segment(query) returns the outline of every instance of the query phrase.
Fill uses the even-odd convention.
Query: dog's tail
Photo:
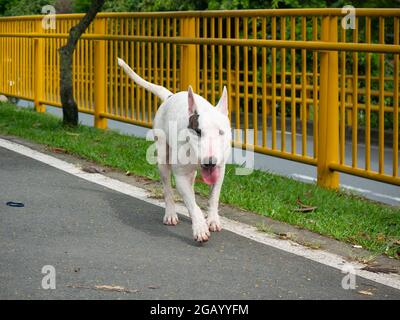
[[[151,83],[147,81],[142,78],[131,69],[125,62],[125,61],[120,58],[118,58],[118,64],[132,80],[140,86],[156,95],[157,96],[163,101],[165,101],[168,97],[172,95],[173,94],[169,90],[162,86]]]

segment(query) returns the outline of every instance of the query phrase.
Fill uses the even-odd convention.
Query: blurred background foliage
[[[103,11],[113,12],[132,11],[170,11],[193,10],[213,10],[246,9],[290,8],[323,7],[342,7],[345,5],[352,5],[355,7],[393,7],[395,8],[400,6],[400,0],[355,0],[351,1],[339,0],[310,0],[306,1],[294,0],[211,0],[114,0],[106,0]],[[65,13],[86,12],[91,0],[0,0],[0,15],[10,16],[19,15],[40,14],[43,6],[47,4],[51,4],[55,5],[58,13]]]

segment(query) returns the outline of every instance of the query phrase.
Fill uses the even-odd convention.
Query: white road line
[[[367,194],[377,197],[387,199],[398,202],[400,202],[400,198],[378,193],[376,193],[370,190],[355,187],[341,184],[340,187],[344,188],[345,189],[358,192],[358,193]],[[314,182],[317,180],[314,178],[306,175],[298,174],[292,174],[289,176],[301,180]]]
[[[308,248],[288,240],[277,239],[265,233],[257,231],[255,227],[248,225],[222,217],[221,219],[224,229],[232,232],[257,242],[291,253],[328,266],[341,270],[346,266],[352,266],[356,271],[356,275],[369,280],[400,290],[400,275],[392,274],[378,274],[360,269],[366,266],[364,264],[346,261],[343,257],[321,250],[317,250]],[[4,139],[0,139],[0,147],[7,149],[39,161],[63,171],[86,180],[138,199],[157,206],[165,207],[163,202],[157,199],[151,199],[148,191],[100,174],[94,173],[86,173],[75,165],[16,143]],[[187,217],[188,213],[184,206],[177,204],[177,212]],[[162,218],[160,215],[160,224]]]

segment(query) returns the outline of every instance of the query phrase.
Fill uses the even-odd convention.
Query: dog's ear
[[[220,112],[226,116],[228,115],[228,99],[227,90],[226,86],[224,86],[222,95],[216,107]]]
[[[189,84],[188,91],[188,106],[189,116],[193,115],[195,113],[196,109],[196,105],[195,103],[193,90],[191,86]]]

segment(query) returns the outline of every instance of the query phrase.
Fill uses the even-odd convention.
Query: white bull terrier
[[[192,226],[194,239],[199,242],[206,242],[210,236],[210,231],[221,231],[221,225],[218,213],[218,203],[225,172],[225,165],[230,154],[231,146],[231,129],[228,117],[228,103],[226,86],[223,90],[223,94],[218,104],[215,108],[206,100],[193,92],[191,86],[185,91],[174,94],[164,87],[148,82],[136,74],[123,60],[118,58],[118,64],[135,83],[151,92],[161,99],[162,103],[155,116],[153,130],[156,142],[157,154],[157,160],[164,191],[166,209],[163,221],[165,225],[176,225],[179,221],[176,213],[171,184],[171,170],[174,175],[177,189],[182,197],[192,219]],[[211,186],[207,219],[195,201],[194,184],[197,171],[199,168],[204,182]],[[181,154],[173,158],[171,145],[187,146],[185,154],[190,156],[190,161],[183,161]],[[184,139],[178,139],[176,134],[172,131],[176,131],[181,138],[184,133]],[[171,130],[171,122],[176,126]]]

